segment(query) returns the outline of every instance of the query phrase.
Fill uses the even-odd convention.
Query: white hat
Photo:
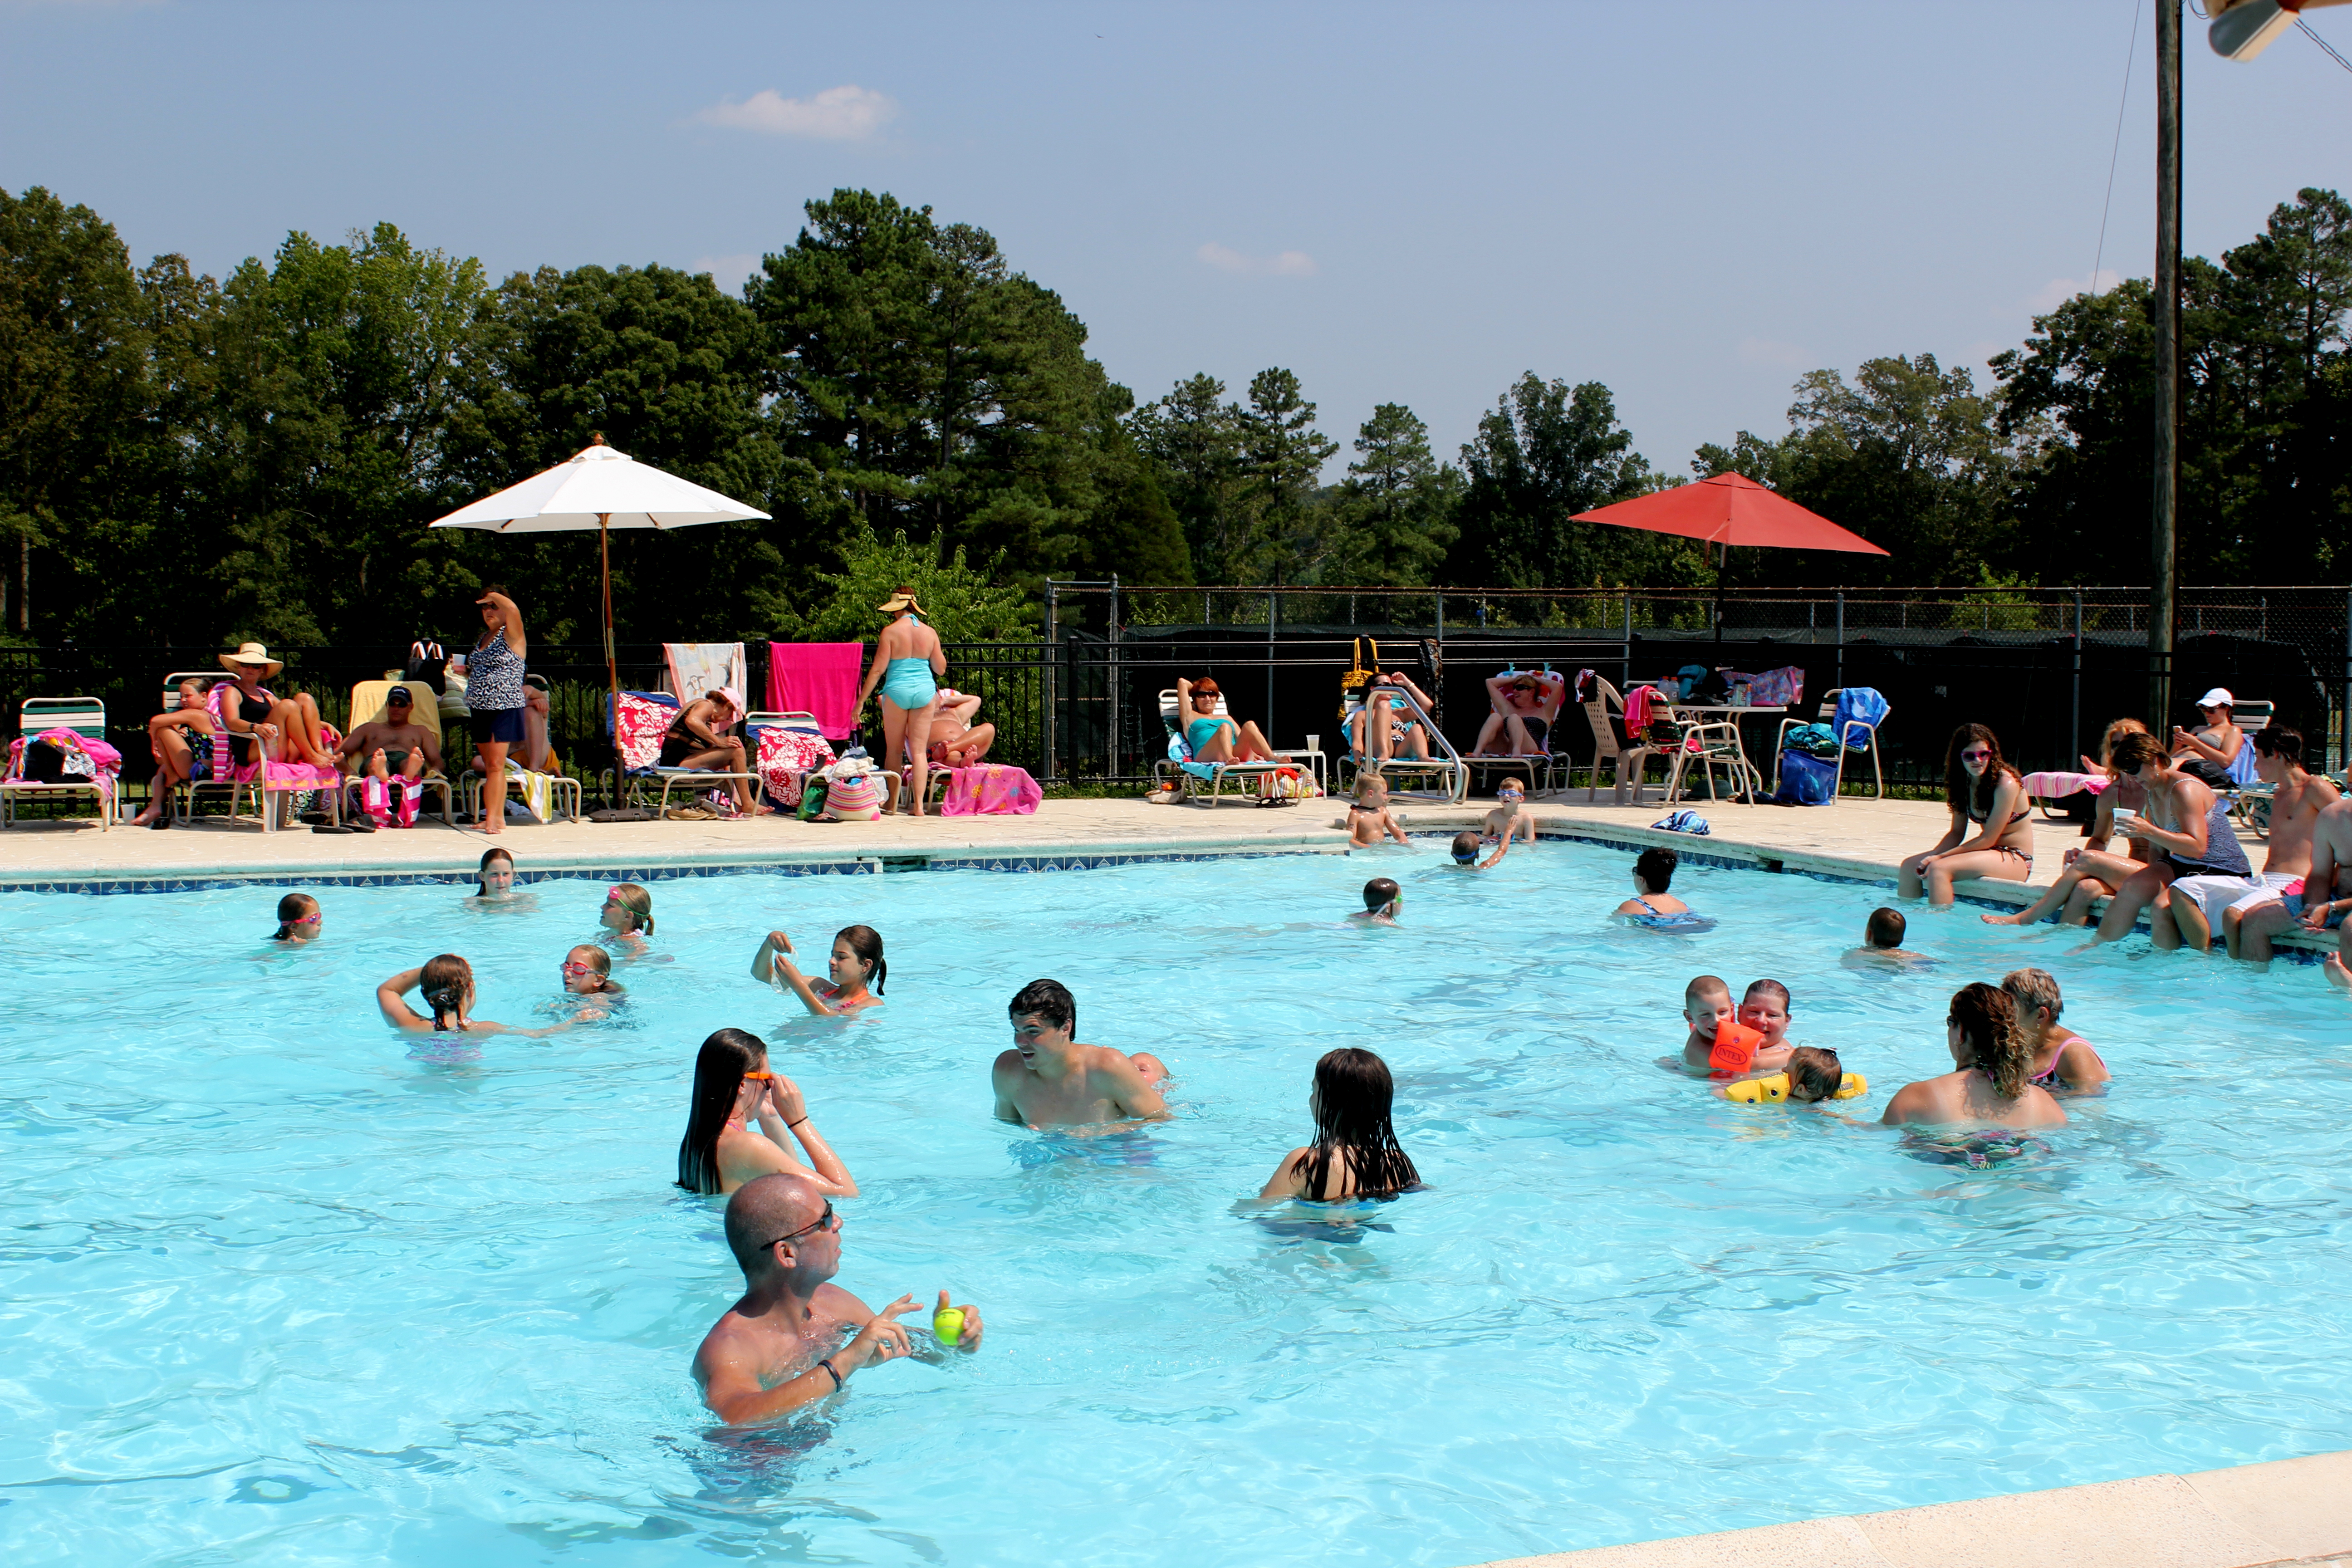
[[[2196,706],[2200,709],[2215,707],[2234,707],[2234,696],[2226,689],[2215,686],[2197,700]]]
[[[225,654],[220,657],[221,665],[233,672],[246,666],[265,666],[267,674],[275,675],[283,668],[282,662],[270,658],[264,645],[258,642],[245,642],[234,654]]]

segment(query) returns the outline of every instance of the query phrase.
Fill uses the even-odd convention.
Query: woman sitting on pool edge
[[[2105,773],[2110,783],[2099,795],[2086,845],[2066,849],[2059,879],[2028,908],[2010,913],[1986,913],[1979,918],[1988,924],[2031,925],[2057,910],[2060,925],[2087,925],[2092,904],[2100,898],[2112,898],[2121,884],[2148,861],[2152,853],[2143,841],[2126,838],[2121,854],[2108,850],[2119,813],[2141,813],[2147,809],[2147,790],[2136,773],[2121,772],[2114,763],[2114,750],[2126,734],[2148,734],[2146,725],[2127,717],[2110,723],[2104,734],[2096,764],[2084,758],[2091,770]]]
[[[1987,726],[1971,723],[1958,726],[1948,743],[1945,795],[1952,824],[1936,847],[1904,859],[1898,872],[1898,894],[1907,900],[1926,895],[1932,906],[1949,906],[1955,901],[1954,880],[1970,878],[2023,881],[2031,876],[2033,855],[2031,805],[2017,771],[2003,760],[1997,739]]]
[[[882,938],[872,928],[861,924],[845,928],[835,934],[828,958],[829,984],[812,984],[786,956],[794,951],[785,931],[771,931],[755,952],[751,973],[756,981],[793,990],[814,1016],[843,1016],[865,1008],[881,1005],[887,969]]]
[[[736,1028],[721,1028],[708,1037],[698,1052],[688,1126],[679,1146],[677,1184],[698,1194],[727,1194],[760,1176],[779,1173],[800,1175],[832,1197],[856,1197],[859,1189],[844,1163],[814,1127],[803,1094],[790,1079],[771,1071],[767,1047],[758,1037]],[[805,1164],[792,1152],[795,1140],[806,1159]],[[754,1120],[761,1131],[748,1130]]]
[[[566,1023],[538,1030],[524,1029],[467,1016],[475,998],[474,976],[467,960],[457,954],[437,955],[418,968],[402,972],[378,985],[376,994],[382,1015],[394,1027],[411,1032],[511,1033],[539,1037],[570,1026]],[[407,1006],[404,994],[415,987],[432,1012],[428,1018]]]
[[[1692,912],[1686,904],[1667,891],[1679,862],[1675,851],[1655,845],[1639,853],[1632,873],[1636,893],[1612,911],[1636,927],[1668,931],[1701,931],[1714,928],[1714,919]]]
[[[2047,1091],[2032,1081],[2034,1048],[2018,1025],[2011,996],[1990,984],[1975,982],[1953,995],[1948,1017],[1948,1046],[1958,1070],[1902,1087],[1891,1099],[1882,1120],[1888,1126],[1920,1124],[1979,1130],[1997,1128],[2013,1130],[2064,1125],[2067,1113]]]
[[[1395,1139],[1391,1120],[1393,1085],[1391,1072],[1378,1055],[1357,1047],[1340,1047],[1326,1054],[1318,1061],[1308,1106],[1316,1124],[1316,1142],[1288,1153],[1259,1194],[1259,1200],[1295,1199],[1314,1202],[1389,1200],[1421,1184],[1418,1173]]]

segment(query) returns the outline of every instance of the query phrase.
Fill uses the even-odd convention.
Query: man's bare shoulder
[[[1000,1053],[992,1066],[992,1077],[1000,1082],[1017,1079],[1024,1072],[1024,1068],[1018,1049],[1007,1048]]]

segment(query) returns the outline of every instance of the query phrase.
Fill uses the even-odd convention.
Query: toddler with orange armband
[[[1779,1071],[1785,1068],[1790,1052],[1780,1037],[1766,1027],[1776,1016],[1780,1031],[1786,1028],[1786,1000],[1776,1012],[1749,1020],[1749,1009],[1735,1005],[1727,983],[1714,975],[1700,975],[1685,988],[1683,1015],[1689,1029],[1682,1055],[1685,1068],[1717,1078],[1736,1078],[1749,1073]]]

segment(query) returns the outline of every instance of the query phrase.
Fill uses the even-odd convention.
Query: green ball
[[[963,1329],[964,1314],[959,1310],[950,1308],[939,1310],[933,1320],[934,1332],[943,1344],[952,1346],[959,1342]]]

